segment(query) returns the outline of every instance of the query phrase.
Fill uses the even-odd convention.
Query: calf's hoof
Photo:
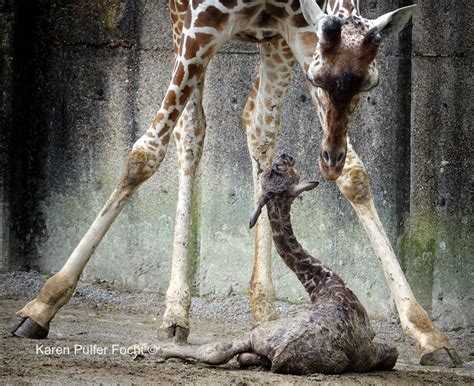
[[[12,336],[34,339],[44,339],[48,336],[49,330],[49,325],[47,329],[40,325],[32,319],[28,317],[15,317],[12,325],[11,332]]]
[[[255,366],[257,367],[259,366],[270,369],[271,367],[271,362],[268,358],[255,353],[249,352],[245,353],[242,353],[237,356],[237,360],[240,366],[243,367],[251,367]]]
[[[457,353],[455,349],[439,348],[432,352],[422,355],[420,359],[420,365],[433,366],[456,367],[462,366],[462,361]]]

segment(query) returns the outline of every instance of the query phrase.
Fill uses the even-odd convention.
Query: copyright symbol
[[[151,344],[150,346],[149,344],[148,350],[149,354],[157,354],[159,351],[159,349],[157,345],[153,344]]]

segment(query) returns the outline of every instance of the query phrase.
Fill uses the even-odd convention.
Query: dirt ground
[[[225,366],[215,367],[198,364],[191,361],[172,360],[164,361],[148,356],[138,361],[122,351],[133,344],[143,342],[154,342],[164,341],[156,333],[164,307],[164,298],[155,293],[122,291],[109,287],[104,283],[81,283],[70,303],[61,310],[52,324],[48,339],[40,341],[10,337],[8,332],[12,316],[28,300],[32,299],[47,277],[34,273],[0,273],[0,300],[2,335],[0,353],[0,383],[35,383],[52,384],[77,383],[136,384],[150,383],[171,384],[264,384],[268,385],[303,384],[410,384],[428,383],[445,384],[474,384],[474,328],[448,332],[449,337],[466,364],[461,368],[454,369],[423,367],[417,364],[417,352],[412,342],[404,336],[396,321],[374,320],[373,324],[379,340],[395,344],[401,353],[394,371],[362,374],[294,376],[276,374],[257,368],[242,370],[234,359]],[[235,296],[220,300],[193,299],[190,343],[197,344],[240,337],[251,328],[251,324],[248,303],[244,297]],[[291,305],[279,302],[277,305],[280,315],[290,315],[305,309],[306,305]]]

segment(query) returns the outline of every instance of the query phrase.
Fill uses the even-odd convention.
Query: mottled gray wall
[[[31,268],[47,272],[57,272],[81,238],[115,186],[133,142],[148,127],[166,90],[172,67],[172,48],[166,1],[83,0],[79,1],[25,0],[16,4],[16,20],[34,19],[30,26],[16,25],[17,37],[2,41],[2,61],[13,44],[19,57],[15,66],[16,80],[3,67],[0,76],[11,83],[13,111],[6,135],[10,137],[4,173],[14,177],[8,185],[10,193],[2,204],[2,269]],[[459,34],[471,27],[466,18],[449,2],[440,8],[424,4],[414,17],[413,48],[410,27],[398,39],[386,40],[379,56],[380,86],[364,96],[351,122],[350,136],[369,172],[376,203],[390,239],[420,300],[444,327],[472,324],[472,310],[466,307],[454,314],[451,307],[472,303],[472,281],[471,198],[467,181],[472,174],[464,170],[471,160],[468,148],[472,90],[459,84],[472,70],[472,53]],[[246,292],[252,268],[253,233],[246,228],[252,207],[251,166],[240,116],[258,64],[258,46],[230,42],[211,63],[208,71],[205,104],[208,126],[204,155],[198,173],[193,210],[192,283],[196,294],[220,296]],[[166,291],[169,276],[177,182],[174,144],[158,173],[138,191],[101,244],[85,272],[85,280],[105,280],[124,287]],[[294,206],[294,225],[301,242],[345,278],[373,315],[394,315],[393,304],[378,262],[352,210],[333,183],[323,183]],[[322,180],[316,165],[321,130],[300,69],[295,67],[294,77],[286,97],[278,151],[296,155],[302,175]],[[299,284],[275,254],[272,268],[278,296],[295,302],[306,298]],[[361,1],[365,16],[375,17],[408,1]],[[8,99],[2,99],[2,111],[7,111]],[[12,207],[10,219],[3,208]],[[0,5],[0,12],[15,12]],[[451,19],[440,23],[446,12]],[[460,41],[456,49],[449,39]],[[439,138],[433,146],[434,130]],[[2,20],[1,29],[10,28]],[[445,32],[432,33],[439,27]]]
[[[0,82],[1,86],[0,105],[0,270],[4,271],[9,268],[8,260],[10,241],[9,234],[10,222],[8,192],[9,173],[8,172],[8,151],[10,140],[10,130],[12,122],[13,65],[13,35],[14,19],[13,0],[2,0],[0,3]]]
[[[473,210],[474,175],[473,170],[473,70],[474,24],[472,20],[474,13],[474,3],[468,0],[456,1],[436,1],[424,1],[419,3],[417,16],[413,31],[411,142],[410,214],[405,234],[400,237],[409,279],[418,298],[441,325],[472,325],[474,317],[473,296],[474,271]]]

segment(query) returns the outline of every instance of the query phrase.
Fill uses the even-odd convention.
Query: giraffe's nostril
[[[336,162],[339,164],[343,162],[345,158],[345,153],[343,152],[341,153],[340,153],[338,157]]]
[[[322,157],[326,164],[328,164],[330,162],[329,153],[327,151],[323,151],[322,153]]]

